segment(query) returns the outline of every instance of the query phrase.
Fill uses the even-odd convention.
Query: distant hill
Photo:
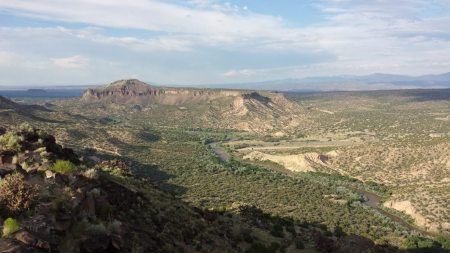
[[[289,90],[308,91],[320,91],[343,90],[380,90],[430,88],[450,88],[450,72],[437,75],[410,76],[376,73],[368,75],[358,76],[354,75],[332,76],[311,77],[296,79],[286,79],[247,83],[218,84],[214,85],[208,85],[208,87],[225,88],[257,89],[266,90],[276,90],[285,91]]]
[[[27,92],[32,93],[42,93],[40,94],[45,93],[47,92],[47,91],[43,89],[28,89]]]
[[[0,109],[10,109],[14,108],[18,106],[18,104],[4,97],[0,96]]]

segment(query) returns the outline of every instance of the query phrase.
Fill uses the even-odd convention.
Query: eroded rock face
[[[321,154],[314,152],[310,152],[302,154],[286,155],[274,155],[268,154],[258,151],[254,151],[243,157],[246,159],[260,161],[271,161],[283,165],[287,169],[293,171],[302,171],[300,172],[316,171],[316,167],[327,166],[327,162],[330,158],[326,155]]]
[[[97,100],[107,97],[143,97],[156,96],[164,94],[164,90],[151,86],[147,84],[136,79],[132,79],[128,80],[120,80],[112,83],[106,86],[94,89],[87,89],[83,95],[83,99],[88,101]]]
[[[242,92],[234,91],[199,89],[173,88],[161,88],[152,86],[136,79],[116,81],[108,85],[92,89],[87,89],[82,96],[82,101],[89,102],[100,102],[98,101],[111,102],[121,104],[134,104],[145,105],[158,103],[163,104],[181,104],[193,101],[201,101],[213,99],[223,96],[239,96]]]

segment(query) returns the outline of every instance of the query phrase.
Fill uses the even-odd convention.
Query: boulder
[[[4,151],[0,153],[0,165],[11,164],[13,163],[14,158],[16,154],[16,152],[12,151]]]
[[[108,252],[105,250],[107,250],[111,242],[110,237],[105,234],[96,234],[98,235],[93,235],[86,239],[82,242],[82,248],[83,252],[89,253],[100,252]]]
[[[15,170],[9,167],[0,167],[0,177],[3,178],[7,175],[12,174],[14,171]]]
[[[70,181],[69,176],[58,173],[54,173],[55,182],[60,185],[68,185]]]
[[[22,230],[14,234],[14,239],[22,243],[28,247],[32,247],[41,249],[48,250],[50,249],[50,246],[48,242],[42,240],[29,232],[25,230]]]
[[[2,238],[4,239],[0,239],[0,247],[1,253],[44,253],[49,251],[47,250],[43,250],[36,248],[32,247],[28,247],[12,239],[6,239]]]
[[[45,173],[45,175],[47,179],[52,178],[54,177],[54,173],[52,171],[48,170],[46,170]]]

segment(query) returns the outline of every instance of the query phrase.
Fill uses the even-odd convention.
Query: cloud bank
[[[389,1],[337,0],[317,1],[311,4],[318,12],[316,21],[306,25],[284,16],[284,13],[272,13],[269,9],[260,12],[254,11],[251,5],[209,0],[178,1],[136,0],[127,2],[116,0],[9,0],[0,2],[0,14],[5,18],[14,20],[5,25],[0,25],[0,85],[23,84],[37,79],[56,84],[70,84],[104,82],[137,74],[145,80],[166,83],[204,84],[226,82],[257,81],[267,79],[294,78],[318,75],[365,74],[379,72],[414,75],[446,72],[450,71],[450,2],[446,0],[409,0]],[[290,0],[276,3],[290,5]],[[303,10],[298,9],[300,18]]]

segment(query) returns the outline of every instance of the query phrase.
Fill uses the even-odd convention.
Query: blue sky
[[[386,73],[412,75],[434,74],[450,72],[450,0],[319,0],[315,1],[285,0],[235,0],[231,1],[209,0],[136,0],[130,1],[108,0],[1,0],[0,5],[0,85],[6,86],[21,85],[76,85],[108,83],[116,79],[135,78],[159,84],[201,84],[247,82],[316,76],[349,75],[361,75],[373,73]]]

